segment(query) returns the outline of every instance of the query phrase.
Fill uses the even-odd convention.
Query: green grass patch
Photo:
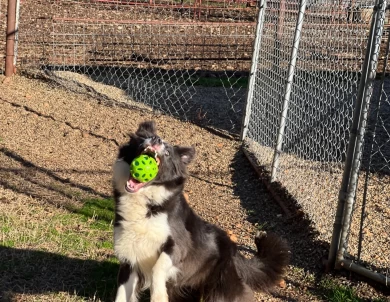
[[[354,292],[352,288],[342,285],[340,285],[329,279],[324,279],[319,284],[324,293],[324,297],[330,302],[361,302],[362,300],[357,297]]]
[[[368,300],[359,297],[356,293],[354,289],[348,286],[339,284],[335,281],[329,278],[324,278],[326,279],[321,280],[319,284],[320,291],[322,292],[323,297],[329,302],[363,302]],[[376,302],[385,302],[387,301],[381,298],[376,298],[369,301]]]
[[[84,201],[82,208],[72,208],[71,210],[75,213],[80,215],[84,222],[90,222],[90,227],[94,229],[103,230],[107,231],[112,229],[112,226],[115,214],[114,213],[114,203],[113,199],[88,199]]]
[[[11,227],[9,226],[1,226],[0,228],[0,232],[3,234],[5,234],[11,231]]]
[[[1,246],[2,245],[6,247],[14,247],[15,245],[15,241],[13,240],[5,240],[1,242]]]
[[[77,213],[84,215],[84,216],[89,218],[93,218],[95,217],[96,219],[106,221],[107,223],[111,223],[113,221],[114,217],[114,201],[111,199],[90,199],[85,201],[82,208],[77,211]]]

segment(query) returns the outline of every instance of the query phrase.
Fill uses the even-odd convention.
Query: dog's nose
[[[161,145],[162,143],[162,141],[160,137],[156,136],[154,138],[153,136],[152,144],[155,145]]]
[[[153,136],[150,142],[151,145],[153,146],[157,145],[161,145],[162,144],[162,140],[161,138],[157,136]]]

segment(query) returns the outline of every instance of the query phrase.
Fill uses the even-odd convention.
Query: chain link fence
[[[248,150],[255,154],[261,166],[271,174],[275,153],[279,153],[279,164],[274,172],[273,178],[282,184],[300,203],[305,211],[315,222],[321,234],[322,239],[329,241],[331,237],[334,214],[348,141],[348,131],[351,125],[353,109],[356,98],[359,81],[359,72],[363,61],[365,44],[369,22],[347,23],[348,14],[334,14],[340,8],[329,3],[321,3],[307,7],[302,25],[299,48],[295,70],[289,70],[295,35],[298,15],[300,7],[298,2],[289,0],[267,1],[264,17],[264,29],[262,34],[250,113],[245,140]],[[283,146],[280,151],[274,152],[281,126],[282,109],[287,109],[283,116],[284,120]],[[287,87],[286,82],[292,71],[295,75],[291,86]],[[288,103],[285,102],[286,93],[290,93]]]
[[[356,198],[356,202],[352,218],[351,228],[348,235],[345,251],[346,258],[371,270],[382,274],[373,277],[378,281],[387,284],[389,280],[382,276],[389,276],[390,272],[390,161],[390,102],[389,98],[390,88],[390,80],[385,71],[383,65],[378,69],[380,76],[374,84],[367,124],[365,139],[362,151],[362,170]],[[389,34],[383,37],[382,50],[386,67],[389,57]],[[344,265],[351,265],[347,261]]]
[[[76,1],[69,0],[45,1],[23,0],[20,9],[20,25],[18,57],[18,65],[23,71],[38,68],[54,79],[73,89],[98,91],[100,95],[105,95],[105,87],[117,87],[119,96],[110,97],[116,101],[120,101],[194,122],[238,134],[240,127],[250,64],[256,17],[258,9],[250,0],[241,1],[219,0],[153,0],[149,1],[105,0],[94,0]]]
[[[371,86],[380,84],[369,77],[375,77],[375,70],[387,66],[384,62],[385,52],[380,38],[389,36],[386,30],[382,35],[385,22],[384,15],[381,15],[381,30],[373,48],[370,43],[373,18],[380,7],[373,1],[319,1],[263,0],[260,5],[263,9],[259,12],[258,25],[260,33],[257,37],[245,115],[242,132],[244,147],[249,157],[255,161],[266,182],[277,184],[288,192],[314,223],[319,239],[329,243],[339,254],[337,265],[348,263],[341,261],[348,259],[352,261],[363,260],[383,269],[390,266],[390,220],[385,216],[390,205],[389,173],[385,171],[389,161],[389,135],[388,121],[386,85],[382,86],[382,93],[375,92],[372,98],[377,99],[382,95],[379,120],[375,129],[374,148],[365,152],[364,157],[372,155],[368,165],[362,168],[368,172],[370,200],[364,190],[364,174],[357,171],[348,179],[344,174],[352,175],[352,168],[358,167],[360,155],[348,156],[347,149],[351,141],[364,126],[351,131],[362,99],[367,107]],[[354,204],[355,190],[351,184],[354,177],[359,178],[359,186]],[[379,63],[370,61],[374,47],[381,52],[376,54]],[[343,178],[350,186],[339,195]],[[352,204],[344,200],[344,193],[352,197]],[[340,219],[338,228],[334,229],[335,216]],[[374,68],[371,74],[363,70],[369,67]],[[376,109],[372,109],[369,116],[371,121]],[[354,165],[347,165],[349,156]],[[348,213],[347,207],[355,210]],[[340,230],[341,225],[346,234]]]
[[[0,65],[0,74],[3,75],[5,70],[5,65],[6,51],[5,53],[6,45],[6,22],[7,18],[6,14],[7,10],[7,4],[6,0],[0,0],[0,51],[1,60]]]

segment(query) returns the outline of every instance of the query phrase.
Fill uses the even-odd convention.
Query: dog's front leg
[[[115,302],[138,302],[137,293],[137,286],[139,279],[138,275],[136,270],[132,270],[131,266],[126,263],[121,264],[118,276],[118,288],[116,297]]]
[[[173,265],[170,255],[165,252],[162,252],[152,270],[151,298],[151,302],[169,302],[167,291],[166,284],[169,278],[174,277],[175,271],[176,271]]]

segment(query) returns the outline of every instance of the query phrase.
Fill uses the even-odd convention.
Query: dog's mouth
[[[125,186],[126,191],[130,193],[135,193],[137,192],[151,182],[153,180],[151,180],[147,182],[140,182],[134,178],[133,178],[130,173],[130,176]],[[160,164],[160,159],[158,156],[158,151],[156,147],[152,146],[148,146],[148,147],[144,149],[141,153],[142,154],[146,154],[152,157],[156,160],[158,167]]]

